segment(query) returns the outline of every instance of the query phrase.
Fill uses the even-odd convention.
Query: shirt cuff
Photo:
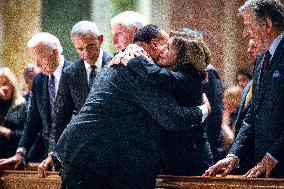
[[[202,106],[198,106],[202,112],[202,124],[208,116],[209,115],[209,111],[207,107],[204,105],[200,105]]]
[[[237,164],[236,168],[240,168],[239,167],[240,160],[239,157],[234,154],[229,154],[225,157],[232,157],[236,159],[237,160]]]
[[[24,157],[26,154],[26,149],[22,147],[18,147],[20,148],[17,148],[16,153],[19,153],[23,155]]]
[[[271,154],[267,152],[266,155],[270,158],[277,163],[280,162],[275,158],[271,155]]]

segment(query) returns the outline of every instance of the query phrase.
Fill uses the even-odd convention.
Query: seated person
[[[19,141],[23,130],[26,117],[26,102],[24,98],[21,94],[17,86],[17,82],[15,74],[7,67],[2,67],[4,68],[0,68],[0,123],[0,158],[6,158],[12,156],[15,152],[18,146]]]
[[[231,87],[230,87],[225,90],[223,99],[224,109],[222,119],[222,124],[221,129],[222,127],[222,133],[224,137],[224,155],[227,154],[227,153],[231,146],[235,138],[235,124],[241,100],[242,92],[242,88],[238,86],[233,86]]]
[[[245,87],[249,82],[252,78],[252,74],[251,71],[250,71],[246,69],[239,69],[236,74],[236,84],[242,88],[243,90]]]
[[[24,92],[24,98],[25,98],[27,102],[29,98],[32,91],[32,85],[34,76],[39,72],[39,68],[34,64],[30,63],[31,64],[28,64],[25,68],[23,72],[24,79],[27,86],[27,90],[25,91]]]

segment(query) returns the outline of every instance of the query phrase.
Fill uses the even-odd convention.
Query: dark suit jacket
[[[239,132],[246,115],[248,111],[251,106],[251,100],[249,101],[247,105],[245,105],[246,98],[248,94],[253,82],[251,80],[244,89],[243,91],[239,109],[237,117],[235,124],[235,138],[236,138]],[[249,151],[246,152],[246,157],[241,161],[238,169],[236,170],[235,170],[234,174],[245,174],[249,169],[253,167],[255,162],[254,157],[254,137],[251,137],[250,142],[248,142],[249,148],[248,146]]]
[[[72,116],[77,114],[84,104],[87,97],[90,91],[88,84],[87,74],[84,63],[82,59],[65,68],[62,74],[57,95],[56,104],[57,110],[55,120],[52,129],[50,137],[49,152],[53,151],[56,144],[58,140],[64,129],[70,121]],[[104,52],[102,59],[102,67],[104,67],[112,58],[108,53]]]
[[[205,93],[210,103],[211,107],[211,112],[207,119],[206,119],[204,123],[205,125],[211,150],[213,155],[214,162],[216,162],[222,158],[222,153],[223,141],[221,137],[220,136],[222,119],[223,103],[222,101],[223,97],[223,92],[224,90],[221,79],[216,69],[210,64],[207,67],[208,77],[208,81],[204,86],[203,92]]]
[[[3,120],[1,124],[6,127],[12,130],[9,140],[8,141],[6,137],[0,136],[0,147],[1,151],[0,154],[0,158],[6,158],[10,157],[14,154],[16,150],[23,131],[27,113],[26,112],[26,108],[27,104],[23,102],[23,104],[16,106],[8,111]]]
[[[213,162],[210,148],[205,130],[204,125],[200,123],[196,123],[190,127],[176,131],[163,131],[163,142],[164,154],[162,170],[162,174],[181,175],[202,175],[203,173]],[[142,59],[132,59],[128,64],[129,68],[148,82],[158,87],[166,90],[173,95],[179,106],[188,107],[193,107],[201,105],[202,99],[202,83],[199,75],[195,71],[191,70],[191,64],[186,64],[178,67],[175,73],[159,66],[152,62],[149,62]],[[179,72],[183,74],[182,77],[186,76],[184,80],[179,73]]]
[[[149,189],[155,187],[156,177],[160,170],[161,152],[161,138],[160,134],[162,129],[178,129],[187,127],[192,124],[201,121],[202,113],[199,108],[179,108],[173,98],[164,91],[160,89],[150,86],[142,80],[137,77],[126,67],[122,65],[116,65],[110,68],[104,68],[98,75],[91,91],[83,107],[80,111],[71,121],[62,134],[57,144],[56,153],[62,164],[63,169],[62,174],[63,185],[79,187],[78,185],[84,185],[80,188],[96,188],[95,185],[101,185],[97,188],[142,188]],[[93,183],[92,187],[88,187],[88,183]]]
[[[254,137],[255,153],[255,159],[257,163],[262,159],[267,152],[279,161],[272,173],[271,177],[284,177],[284,171],[283,165],[284,157],[284,147],[283,149],[284,141],[284,69],[284,40],[282,40],[278,46],[273,57],[268,66],[264,81],[261,80],[261,76],[264,53],[258,56],[256,62],[253,79],[253,91],[252,106],[249,110],[235,142],[232,147],[231,153],[236,154],[242,160],[245,155],[249,143],[251,138]]]
[[[48,76],[41,74],[43,73],[38,73],[33,80],[33,87],[29,107],[27,117],[27,119],[22,136],[19,143],[19,147],[25,148],[28,152],[31,148],[31,152],[28,153],[28,157],[27,161],[40,161],[47,156],[47,152],[48,148],[49,138],[51,127],[52,122],[51,117],[51,109],[49,101],[48,86]],[[65,60],[64,63],[64,67],[68,66],[71,63]]]

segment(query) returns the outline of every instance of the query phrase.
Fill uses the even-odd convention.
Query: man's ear
[[[265,21],[265,31],[268,33],[270,33],[273,28],[272,20],[270,18],[266,18]]]
[[[103,41],[103,37],[104,39],[103,35],[99,35],[98,38],[99,42],[102,43]]]
[[[150,44],[151,48],[155,50],[156,50],[159,43],[157,39],[158,38],[153,38],[152,40],[151,38]]]

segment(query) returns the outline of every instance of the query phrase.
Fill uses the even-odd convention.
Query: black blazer
[[[25,148],[28,152],[36,140],[38,144],[34,144],[37,145],[32,148],[36,151],[34,155],[32,154],[29,155],[33,161],[41,161],[41,159],[45,158],[47,154],[47,150],[52,121],[51,120],[51,109],[49,101],[48,86],[48,76],[41,74],[43,73],[38,73],[33,80],[33,87],[29,106],[28,110],[27,119],[22,136],[19,143],[19,147]],[[71,63],[66,60],[65,59],[63,67],[67,66]],[[40,145],[43,144],[43,146]]]
[[[164,156],[162,170],[162,174],[181,175],[201,175],[212,163],[212,156],[205,130],[204,125],[199,122],[189,127],[181,130],[173,131],[163,131],[163,140]],[[173,72],[159,66],[152,62],[145,61],[145,60],[136,58],[129,61],[128,66],[129,68],[148,82],[156,86],[166,90],[173,95],[179,106],[188,107],[193,107],[201,105],[202,99],[202,82],[199,75],[192,69],[190,64],[179,66],[176,72]]]
[[[257,58],[253,78],[253,91],[252,106],[249,110],[243,123],[235,142],[232,147],[231,152],[237,155],[242,160],[245,155],[250,140],[254,137],[255,153],[255,161],[258,162],[262,159],[267,152],[279,161],[272,173],[272,177],[284,177],[284,169],[283,165],[284,159],[284,147],[283,149],[284,141],[284,69],[284,40],[282,39],[276,50],[274,55],[268,66],[266,74],[263,81],[261,80],[262,68],[264,53],[260,54]]]
[[[6,158],[10,157],[14,154],[16,150],[23,131],[27,113],[26,112],[27,104],[26,102],[22,104],[17,106],[16,106],[8,111],[8,112],[5,116],[3,121],[1,124],[6,127],[12,130],[9,140],[8,141],[6,137],[0,136],[0,148],[1,150],[0,154],[0,158]]]
[[[72,186],[83,185],[82,188],[90,183],[94,184],[93,187],[101,183],[105,186],[116,188],[155,188],[156,176],[160,172],[161,149],[161,138],[160,134],[162,129],[178,129],[187,127],[191,124],[201,121],[202,113],[199,108],[179,108],[173,98],[163,90],[153,87],[134,75],[128,68],[122,65],[115,65],[110,68],[105,68],[98,74],[92,89],[84,105],[80,111],[71,121],[66,128],[58,141],[55,154],[62,163],[63,171],[62,177],[63,185]],[[100,179],[99,182],[94,178]]]
[[[222,158],[222,154],[221,150],[223,146],[223,142],[221,138],[220,137],[222,118],[223,104],[223,93],[224,89],[223,86],[222,81],[216,69],[210,64],[207,67],[208,77],[208,81],[204,86],[203,91],[206,95],[210,103],[211,107],[211,112],[207,119],[205,120],[204,124],[206,128],[206,132],[207,132],[211,150],[213,155],[214,162],[216,162]]]
[[[53,124],[51,133],[50,137],[49,152],[53,151],[56,144],[58,140],[64,129],[70,121],[72,116],[77,114],[84,104],[87,97],[90,91],[88,84],[87,73],[85,68],[84,61],[81,59],[63,70],[61,78],[57,95],[56,103],[57,110],[54,124]],[[102,59],[102,68],[113,58],[106,52],[104,52]]]

